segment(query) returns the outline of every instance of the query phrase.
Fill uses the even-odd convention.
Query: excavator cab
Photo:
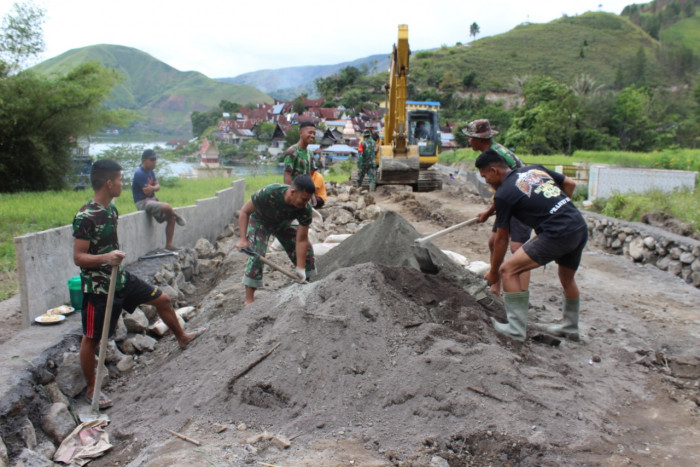
[[[436,112],[429,110],[417,110],[408,112],[409,140],[409,145],[417,145],[421,162],[421,169],[431,165],[436,161],[423,161],[424,157],[437,156],[438,152],[438,125]]]

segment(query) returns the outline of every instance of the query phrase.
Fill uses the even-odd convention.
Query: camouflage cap
[[[368,129],[367,129],[362,132],[362,136],[369,137],[371,136],[371,131]]]
[[[499,132],[492,129],[489,120],[485,119],[479,119],[471,122],[467,124],[467,127],[462,130],[464,134],[470,137],[474,138],[489,139],[493,136],[498,134]]]

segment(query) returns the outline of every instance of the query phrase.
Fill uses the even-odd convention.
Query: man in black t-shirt
[[[522,342],[526,336],[527,316],[529,301],[529,291],[522,291],[519,275],[555,260],[558,265],[558,273],[564,292],[564,319],[560,324],[549,326],[547,331],[556,335],[578,339],[579,300],[579,289],[574,279],[588,236],[586,221],[570,199],[576,183],[570,178],[537,165],[528,166],[512,170],[497,153],[486,151],[477,158],[475,165],[481,175],[496,191],[494,198],[497,230],[490,270],[485,277],[492,284],[500,279],[504,290],[503,297],[508,323],[493,322],[496,330]],[[508,242],[510,223],[512,217],[533,228],[538,236],[526,243],[504,262]]]

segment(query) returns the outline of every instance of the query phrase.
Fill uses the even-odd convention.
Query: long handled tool
[[[429,241],[461,228],[474,224],[478,221],[478,217],[475,217],[432,234],[415,240],[413,247],[414,255],[422,272],[430,274],[437,274],[439,271],[439,266],[434,263],[428,249],[424,245]]]
[[[282,273],[291,278],[296,282],[300,283],[304,283],[305,281],[301,279],[296,275],[290,271],[270,261],[263,256],[247,248],[241,248],[240,251],[250,256],[255,257],[272,268]]]
[[[103,326],[100,343],[95,385],[93,393],[92,402],[89,412],[79,414],[79,419],[83,422],[98,419],[105,420],[109,422],[110,420],[108,415],[99,411],[99,403],[101,391],[102,380],[104,376],[104,363],[105,359],[114,298],[119,270],[119,266],[112,266]]]

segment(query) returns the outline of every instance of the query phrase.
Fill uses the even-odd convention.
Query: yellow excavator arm
[[[387,110],[384,132],[384,144],[392,146],[394,154],[406,154],[407,140],[406,115],[407,83],[410,51],[408,41],[408,25],[398,25],[398,41],[393,47],[388,87]]]

